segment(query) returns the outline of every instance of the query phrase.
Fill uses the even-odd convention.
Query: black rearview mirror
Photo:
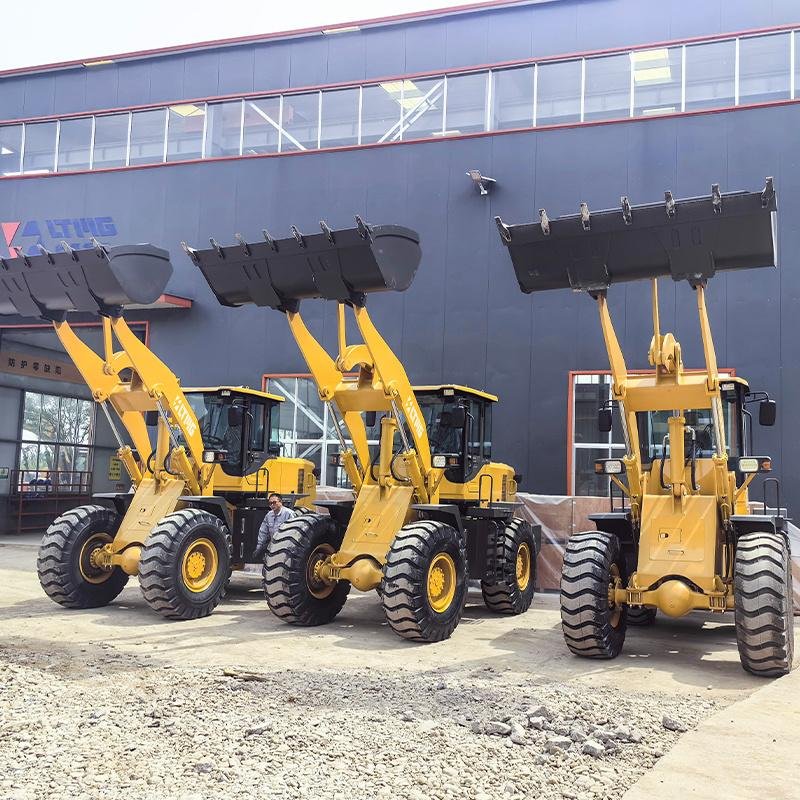
[[[243,417],[243,410],[241,406],[235,405],[230,405],[228,408],[228,427],[237,427],[242,425]]]
[[[612,408],[602,408],[598,410],[598,428],[601,433],[609,433],[612,429]]]
[[[377,416],[377,412],[373,410],[365,412],[365,427],[369,428],[373,427],[376,423]]]
[[[776,400],[766,399],[760,402],[759,407],[759,424],[762,426],[773,426],[776,420],[777,406]]]

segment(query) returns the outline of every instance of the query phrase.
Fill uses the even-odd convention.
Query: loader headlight
[[[743,457],[738,459],[738,471],[744,474],[750,474],[771,471],[771,458],[767,457]]]
[[[203,463],[222,463],[227,461],[227,450],[204,450],[202,456]]]
[[[330,466],[337,466],[341,467],[344,466],[344,454],[340,452],[330,455]]]
[[[447,460],[445,455],[434,455],[432,459],[432,464],[434,468],[445,468]]]
[[[596,474],[617,475],[624,473],[625,469],[623,461],[620,459],[599,459],[595,461],[595,470]]]

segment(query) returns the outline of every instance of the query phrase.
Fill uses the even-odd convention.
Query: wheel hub
[[[90,536],[82,546],[79,555],[79,567],[82,578],[90,584],[102,584],[111,576],[112,572],[110,565],[107,566],[103,557],[107,550],[110,555],[110,544],[113,538],[108,534],[101,531]]]
[[[433,558],[428,572],[427,587],[428,601],[432,609],[438,613],[444,612],[451,604],[455,595],[456,587],[456,570],[454,560],[446,553],[439,553]]]
[[[334,548],[328,544],[322,544],[313,550],[308,559],[306,572],[308,588],[311,594],[318,599],[323,599],[329,596],[333,591],[337,581],[330,580],[325,576],[324,568],[330,556],[334,554]]]
[[[622,606],[616,603],[615,596],[616,590],[622,587],[622,582],[618,565],[616,563],[612,563],[609,570],[610,574],[610,579],[608,595],[609,607],[610,614],[609,619],[611,626],[615,628],[619,625],[622,613]]]
[[[195,593],[203,592],[213,584],[217,574],[219,561],[217,551],[213,542],[207,538],[203,537],[195,540],[189,544],[182,559],[181,570],[183,582],[188,590]]]
[[[516,558],[516,581],[518,586],[521,591],[525,591],[530,583],[531,575],[531,553],[529,545],[523,542],[519,546]]]

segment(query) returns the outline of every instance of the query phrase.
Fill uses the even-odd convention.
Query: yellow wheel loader
[[[44,535],[36,564],[42,588],[56,602],[68,608],[102,607],[117,598],[131,575],[138,575],[144,599],[156,612],[169,619],[191,619],[209,615],[222,598],[232,569],[252,560],[258,528],[265,514],[269,492],[283,493],[289,503],[309,504],[315,493],[314,465],[310,461],[281,457],[277,433],[279,396],[240,387],[182,389],[178,378],[128,326],[121,314],[126,303],[151,304],[163,291],[172,271],[167,251],[147,245],[105,248],[98,241],[93,249],[49,252],[0,261],[0,313],[47,319],[109,422],[119,445],[118,456],[129,474],[134,492],[94,495],[98,503],[74,508],[56,519]],[[80,339],[65,317],[73,310],[101,317],[104,349],[102,357]],[[114,417],[129,435],[127,444]]]
[[[751,392],[745,380],[719,373],[706,305],[706,283],[718,271],[776,265],[776,195],[771,177],[762,192],[722,194],[715,184],[710,197],[676,200],[667,191],[664,203],[634,206],[623,196],[620,210],[592,212],[582,203],[580,214],[551,220],[543,209],[538,223],[511,226],[496,218],[502,242],[508,249],[521,290],[528,292],[562,288],[584,291],[595,299],[611,368],[612,401],[599,411],[600,430],[610,432],[613,412],[617,410],[626,449],[624,458],[598,460],[595,471],[606,474],[627,500],[623,509],[592,516],[598,530],[573,535],[566,550],[561,583],[562,629],[569,649],[578,656],[613,659],[621,652],[631,614],[638,623],[652,622],[657,611],[676,618],[694,610],[733,612],[741,666],[755,675],[778,676],[791,670],[793,654],[792,590],[787,519],[778,499],[776,510],[752,508],[747,492],[757,474],[771,472],[771,458],[753,454],[751,403],[759,403],[759,423],[774,425],[776,404],[763,392]],[[617,282],[651,279],[653,332],[647,356],[653,371],[639,374],[628,369],[608,310],[607,290]],[[672,334],[660,332],[657,277],[689,282],[695,292],[705,367],[691,371],[684,366],[681,345]]]
[[[491,461],[491,413],[496,396],[458,385],[412,387],[402,364],[374,326],[366,309],[367,293],[408,288],[422,256],[416,232],[395,225],[369,226],[356,216],[356,228],[333,231],[321,222],[322,233],[306,236],[293,226],[291,238],[275,240],[265,231],[263,241],[222,247],[212,240],[211,249],[185,248],[223,305],[236,306],[251,303],[283,311],[324,402],[328,405],[341,446],[340,461],[355,491],[354,501],[317,503],[330,514],[312,514],[287,522],[270,542],[264,569],[264,591],[272,612],[290,624],[315,625],[329,622],[339,613],[352,586],[362,591],[378,590],[389,626],[403,638],[430,643],[448,638],[458,624],[466,598],[468,578],[480,579],[487,606],[496,612],[514,614],[526,611],[532,600],[541,531],[514,517],[517,480],[512,467]],[[333,359],[306,327],[299,310],[301,299],[321,298],[338,302],[338,356]],[[362,342],[347,343],[346,310],[352,311]],[[375,423],[380,414],[379,446],[370,449],[367,432]]]

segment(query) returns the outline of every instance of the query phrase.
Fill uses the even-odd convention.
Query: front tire
[[[789,673],[792,667],[794,644],[793,603],[791,565],[788,543],[783,536],[765,532],[753,532],[740,536],[737,543],[734,577],[735,621],[738,648],[743,669],[755,675],[765,677],[777,677]]]
[[[150,607],[166,619],[181,620],[197,619],[210,615],[225,595],[226,587],[231,576],[231,535],[223,521],[209,512],[195,508],[187,508],[166,515],[154,528],[141,551],[139,571],[139,581],[143,596]]]
[[[340,549],[343,536],[330,516],[314,513],[306,513],[290,519],[281,526],[269,542],[262,572],[262,587],[271,611],[278,617],[289,624],[304,626],[315,626],[330,623],[342,609],[350,589],[349,581],[324,581],[315,568]]]
[[[406,525],[400,529],[390,547],[384,567],[380,593],[385,614],[390,627],[402,638],[422,642],[438,642],[450,637],[460,621],[467,594],[467,561],[465,544],[460,533],[450,525],[432,520],[423,520]]]
[[[536,545],[530,525],[523,520],[514,518],[506,525],[499,523],[501,527],[497,532],[494,543],[490,543],[490,551],[487,555],[490,563],[494,568],[495,580],[491,582],[481,580],[481,587],[485,605],[493,612],[502,614],[515,615],[526,612],[533,601],[535,589]]]
[[[106,606],[117,597],[128,582],[128,576],[119,566],[107,571],[94,566],[91,559],[92,553],[106,544],[112,542],[120,523],[120,517],[110,509],[95,505],[87,505],[71,509],[54,520],[45,533],[37,556],[37,571],[40,583],[46,594],[57,603],[67,608],[84,609]]]
[[[571,537],[566,548],[562,571],[560,594],[562,629],[566,644],[574,655],[593,658],[615,658],[621,652],[625,639],[627,620],[627,606],[610,603],[609,592],[612,585],[626,580],[624,557],[616,536],[603,532],[592,531],[577,534]]]

